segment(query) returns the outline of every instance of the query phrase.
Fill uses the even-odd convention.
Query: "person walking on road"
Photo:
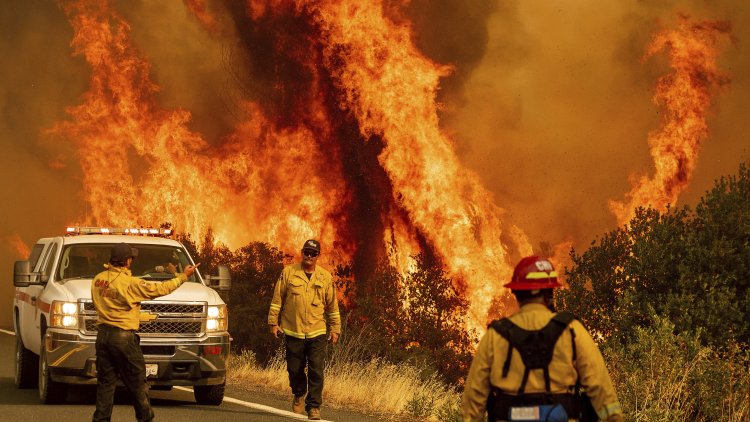
[[[91,291],[93,302],[98,315],[97,325],[96,352],[97,385],[96,406],[93,421],[110,421],[113,408],[114,394],[118,375],[132,395],[134,400],[133,404],[137,421],[153,421],[154,415],[147,393],[146,372],[145,362],[140,346],[140,339],[137,333],[140,323],[140,302],[166,295],[175,290],[193,274],[198,265],[186,267],[184,273],[177,274],[175,278],[165,282],[153,283],[132,276],[130,269],[133,261],[138,256],[138,250],[125,243],[119,243],[112,248],[110,261],[105,266],[106,270],[98,274],[92,282]]]
[[[553,313],[550,308],[554,288],[560,287],[555,269],[547,259],[536,256],[522,258],[515,268],[512,279],[505,287],[510,288],[520,305],[520,310],[509,317],[494,321],[481,340],[470,368],[462,398],[461,409],[464,422],[484,420],[485,409],[490,421],[544,421],[592,420],[623,421],[622,410],[603,358],[596,344],[582,324],[568,312]],[[586,391],[587,398],[581,393],[582,389]]]
[[[285,338],[287,368],[291,390],[294,396],[292,404],[293,412],[303,414],[306,410],[309,420],[319,420],[322,401],[326,347],[326,339],[336,345],[341,331],[341,323],[335,287],[330,273],[316,264],[321,250],[319,241],[312,239],[305,242],[301,251],[302,261],[284,268],[275,286],[268,316],[269,332],[277,338],[283,334]],[[326,316],[331,327],[327,337]]]

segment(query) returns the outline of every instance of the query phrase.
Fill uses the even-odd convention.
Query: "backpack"
[[[551,393],[548,367],[551,362],[556,343],[562,333],[574,319],[572,313],[565,311],[556,314],[541,330],[527,330],[517,326],[507,318],[494,321],[489,326],[504,337],[509,343],[508,350],[502,373],[503,378],[507,377],[509,370],[513,349],[518,350],[525,367],[523,378],[517,394],[520,395],[524,394],[529,372],[535,369],[543,369],[546,393]],[[575,342],[573,342],[573,361],[576,357]]]
[[[569,311],[557,313],[541,330],[527,330],[517,326],[507,318],[494,321],[489,326],[510,342],[502,372],[502,378],[507,377],[514,348],[518,351],[524,364],[525,369],[522,380],[516,395],[507,394],[493,387],[488,404],[488,419],[494,421],[496,417],[509,420],[534,420],[551,421],[556,420],[567,421],[569,415],[575,418],[580,408],[577,402],[578,392],[578,382],[575,394],[565,393],[551,394],[549,366],[553,356],[556,343],[565,329],[569,329],[574,340],[575,334],[569,324],[575,319]],[[539,369],[543,371],[545,383],[545,393],[526,394],[525,389],[530,371]],[[532,410],[537,411],[536,418],[517,413]],[[573,341],[572,360],[576,360],[575,341]]]

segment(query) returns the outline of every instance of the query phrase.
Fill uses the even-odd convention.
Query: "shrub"
[[[677,331],[699,333],[701,343],[721,348],[733,341],[750,345],[750,171],[743,163],[737,176],[724,177],[717,181],[713,189],[705,194],[693,212],[687,207],[677,210],[669,209],[662,213],[652,209],[639,209],[628,225],[606,234],[580,255],[571,250],[572,268],[566,268],[566,278],[570,288],[559,292],[557,300],[561,308],[573,311],[590,330],[606,338],[618,338],[623,341],[632,337],[634,328],[649,324],[649,307],[673,322]]]
[[[750,417],[748,390],[750,386],[747,371],[750,355],[747,349],[743,351],[736,345],[723,353],[708,346],[702,346],[697,334],[675,333],[675,327],[668,319],[652,313],[649,328],[635,328],[633,338],[625,342],[608,342],[602,349],[627,419],[646,421],[682,420],[701,421],[723,420],[728,421],[743,421]]]

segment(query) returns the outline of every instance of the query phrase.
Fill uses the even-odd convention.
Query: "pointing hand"
[[[185,269],[184,274],[188,277],[189,277],[194,273],[198,266],[200,266],[200,263],[194,266],[190,265],[188,265]]]

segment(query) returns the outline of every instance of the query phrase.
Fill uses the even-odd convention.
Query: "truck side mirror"
[[[231,286],[231,275],[229,269],[226,265],[218,265],[217,270],[219,275],[210,275],[206,277],[210,287],[216,289],[220,291],[226,291],[230,290]]]
[[[29,261],[16,261],[14,264],[14,287],[26,287],[30,285],[38,285],[46,283],[49,278],[47,275],[33,272],[31,270],[31,266]]]
[[[30,262],[28,261],[16,261],[14,264],[14,287],[26,287],[31,283],[33,274],[31,273]]]

